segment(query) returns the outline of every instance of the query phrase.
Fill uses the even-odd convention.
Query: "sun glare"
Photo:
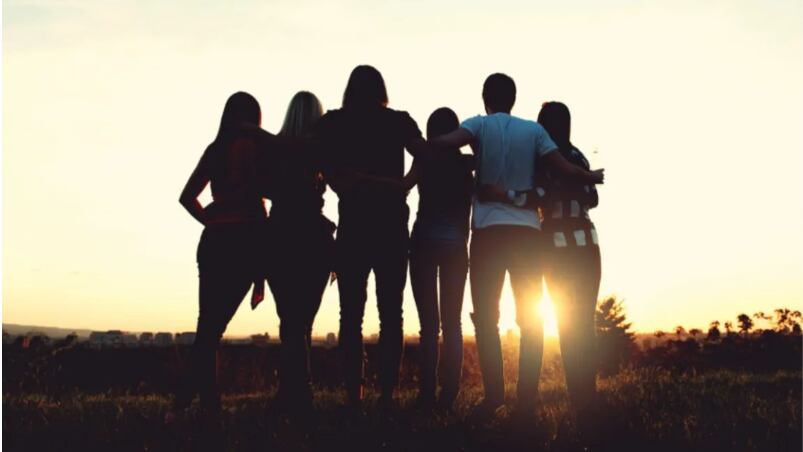
[[[556,313],[554,305],[547,289],[544,287],[543,295],[538,306],[538,314],[543,318],[544,326],[544,335],[550,337],[558,337],[558,331]]]
[[[543,295],[541,299],[529,315],[539,316],[543,319],[544,335],[553,338],[558,337],[558,333],[556,311],[553,303],[545,284],[543,285]],[[514,298],[509,283],[506,282],[502,295],[500,306],[501,313],[500,324],[500,331],[505,332],[509,330],[518,331],[518,327],[516,321],[516,311]]]

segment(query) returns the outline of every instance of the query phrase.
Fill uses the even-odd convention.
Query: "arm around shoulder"
[[[545,154],[541,159],[554,171],[566,177],[572,178],[585,183],[598,184],[604,183],[604,169],[600,169],[589,171],[572,164],[567,160],[558,152],[553,151]]]

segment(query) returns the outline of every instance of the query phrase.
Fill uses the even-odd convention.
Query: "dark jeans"
[[[504,403],[504,386],[502,352],[498,327],[499,315],[499,302],[506,272],[509,273],[516,304],[516,319],[521,331],[518,388],[519,404],[533,404],[536,396],[543,351],[543,330],[542,321],[536,311],[536,305],[541,296],[541,283],[542,271],[539,252],[540,244],[540,231],[524,226],[500,225],[474,230],[470,246],[470,281],[474,312],[471,317],[475,325],[479,362],[481,367],[486,401],[493,404]]]
[[[550,295],[555,305],[559,329],[561,352],[565,370],[567,387],[574,406],[581,413],[592,407],[596,391],[596,357],[595,313],[601,274],[600,251],[598,246],[589,244],[588,246],[578,247],[552,248],[549,253],[549,257],[546,267],[546,278]]]
[[[397,384],[403,344],[402,293],[406,283],[408,250],[408,235],[406,223],[371,227],[344,226],[342,217],[336,240],[338,286],[340,298],[340,318],[339,347],[341,352],[345,384],[351,402],[357,402],[361,396],[363,380],[363,364],[364,358],[362,326],[367,294],[367,282],[369,274],[373,269],[376,285],[376,297],[380,323],[379,346],[379,381],[383,396],[390,397]]]
[[[281,358],[279,369],[279,399],[289,407],[299,407],[310,406],[312,402],[309,359],[312,327],[332,266],[334,243],[331,230],[327,228],[322,217],[282,219],[272,217],[269,221],[269,263],[267,277],[280,320]]]
[[[420,352],[421,362],[420,389],[422,398],[434,399],[436,388],[436,369],[438,365],[438,340],[441,327],[443,331],[443,359],[440,363],[439,374],[443,400],[454,400],[458,393],[463,359],[463,341],[461,319],[464,292],[468,266],[468,257],[465,242],[446,242],[421,239],[414,228],[410,256],[410,267],[411,283],[421,327],[420,334]],[[438,295],[438,281],[440,285],[440,299]]]
[[[197,257],[199,272],[199,312],[196,331],[196,336],[191,353],[191,375],[188,382],[177,394],[176,404],[180,409],[188,406],[195,392],[199,393],[202,409],[216,414],[220,409],[220,398],[217,380],[217,352],[220,340],[227,326],[252,284],[260,269],[259,252],[264,236],[264,224],[231,224],[210,226],[204,229],[198,248]]]

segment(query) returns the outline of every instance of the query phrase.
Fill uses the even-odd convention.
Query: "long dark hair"
[[[226,152],[236,138],[242,134],[242,123],[250,123],[259,126],[261,122],[261,110],[258,102],[251,94],[240,91],[231,95],[225,104],[218,131],[214,141],[207,148],[205,157],[210,160],[213,177],[220,175],[224,168]]]
[[[446,205],[459,206],[469,201],[473,186],[473,181],[470,168],[466,161],[471,157],[461,155],[459,148],[455,147],[447,152],[439,152],[437,156],[430,160],[422,166],[423,176],[419,184],[419,192],[423,198],[439,197]],[[453,110],[447,107],[442,107],[435,110],[429,117],[427,121],[427,139],[431,139],[453,131],[459,128],[459,118]]]
[[[228,145],[236,136],[240,134],[242,123],[250,123],[259,126],[261,122],[261,110],[258,102],[251,94],[241,91],[233,94],[228,98],[224,108],[215,142],[218,145]]]
[[[543,103],[537,120],[546,130],[557,146],[562,150],[569,150],[572,146],[570,140],[571,118],[568,107],[564,103],[553,101]]]
[[[368,65],[361,65],[354,68],[350,75],[343,97],[343,103],[342,105],[344,109],[355,109],[363,110],[380,108],[387,105],[388,101],[388,95],[382,75],[376,68]]]

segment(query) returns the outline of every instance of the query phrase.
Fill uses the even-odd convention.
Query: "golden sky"
[[[327,108],[337,108],[350,70],[357,64],[373,64],[384,74],[392,108],[409,111],[422,129],[431,110],[449,105],[463,118],[482,113],[481,84],[489,73],[501,71],[513,76],[519,88],[514,114],[534,119],[543,101],[560,99],[573,111],[573,142],[607,172],[600,205],[592,214],[602,244],[603,274],[601,293],[624,297],[629,318],[638,330],[702,327],[712,320],[784,306],[803,309],[803,86],[803,7],[799,1],[576,1],[455,2],[294,1],[213,2],[4,0],[3,5],[3,322],[81,328],[145,331],[192,331],[197,314],[195,249],[202,228],[177,204],[178,194],[205,146],[213,139],[225,99],[237,89],[253,93],[263,106],[263,127],[276,132],[292,94],[300,89],[315,92]],[[278,333],[278,319],[270,299],[253,313],[245,302],[229,326],[228,334]],[[328,287],[314,330],[319,334],[338,330],[337,287]],[[408,283],[404,305],[406,333],[417,333],[418,322]],[[503,298],[502,330],[515,325],[509,289]],[[364,327],[369,335],[379,324],[371,295]],[[330,191],[324,213],[336,221],[336,198]],[[471,335],[469,295],[464,305],[464,330]],[[408,200],[413,212],[418,200],[414,192]]]

